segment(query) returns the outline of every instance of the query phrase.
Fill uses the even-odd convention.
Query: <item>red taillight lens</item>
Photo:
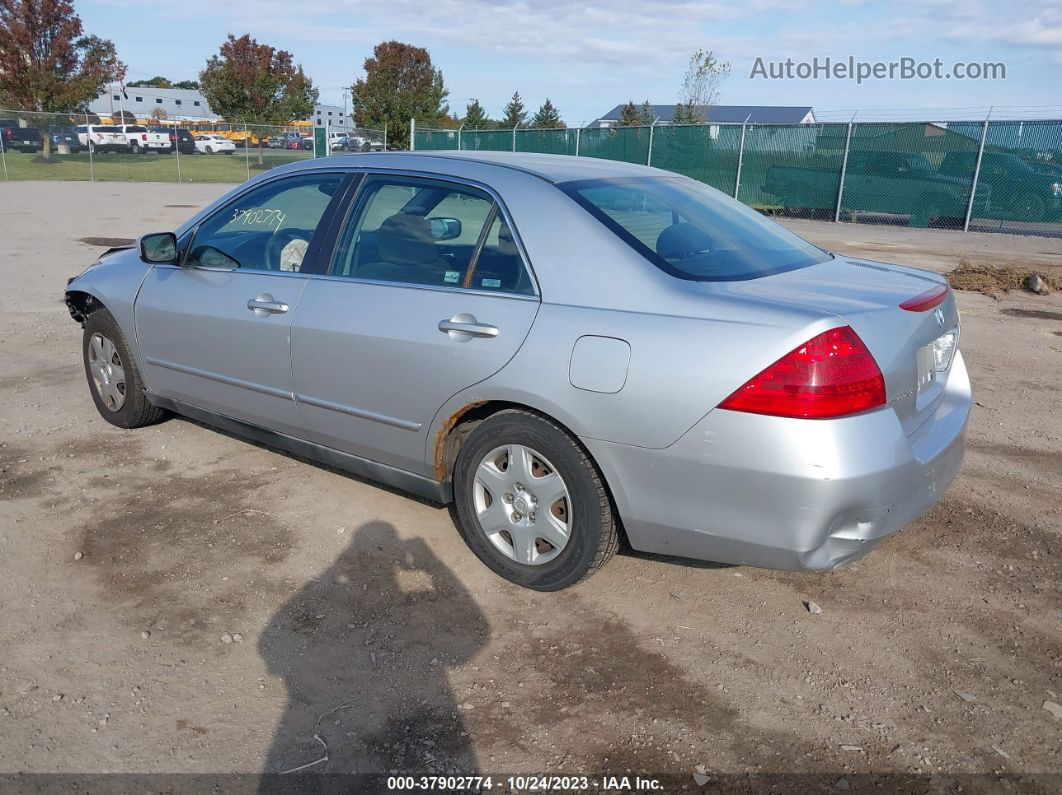
[[[926,311],[935,307],[944,302],[949,292],[949,288],[946,284],[941,284],[925,292],[903,302],[899,306],[903,309],[908,311],[919,312]]]
[[[748,381],[718,406],[723,409],[785,417],[818,419],[844,416],[885,405],[885,390],[884,379],[872,355],[852,327],[845,326],[824,332],[792,351]]]
[[[142,140],[146,142],[148,139],[148,137],[146,133],[145,133],[143,134],[142,135]]]

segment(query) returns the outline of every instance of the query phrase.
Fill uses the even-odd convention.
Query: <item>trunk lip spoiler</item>
[[[923,312],[935,308],[944,302],[950,292],[950,287],[946,284],[939,284],[934,287],[901,303],[899,306],[903,310],[915,312]]]

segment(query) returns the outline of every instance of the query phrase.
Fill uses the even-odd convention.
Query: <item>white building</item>
[[[167,119],[216,119],[217,115],[210,107],[205,97],[198,90],[160,88],[154,87],[126,88],[124,97],[117,83],[109,85],[107,91],[88,104],[89,110],[97,115],[108,116],[119,113],[123,109],[132,113],[138,118],[149,118],[155,110],[162,111]]]
[[[333,130],[345,132],[351,131],[356,128],[353,121],[342,106],[318,104],[314,108],[312,118],[314,126],[329,127]]]

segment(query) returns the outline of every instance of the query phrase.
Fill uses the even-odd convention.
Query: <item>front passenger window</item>
[[[338,174],[316,174],[277,180],[250,191],[202,223],[196,233],[185,261],[186,266],[252,270],[299,272],[314,233],[344,177]]]

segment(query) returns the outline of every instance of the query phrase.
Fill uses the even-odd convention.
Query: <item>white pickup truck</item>
[[[144,125],[120,125],[117,129],[121,132],[127,143],[128,151],[134,154],[146,151],[170,152],[171,147],[170,136],[166,133],[152,132]]]

